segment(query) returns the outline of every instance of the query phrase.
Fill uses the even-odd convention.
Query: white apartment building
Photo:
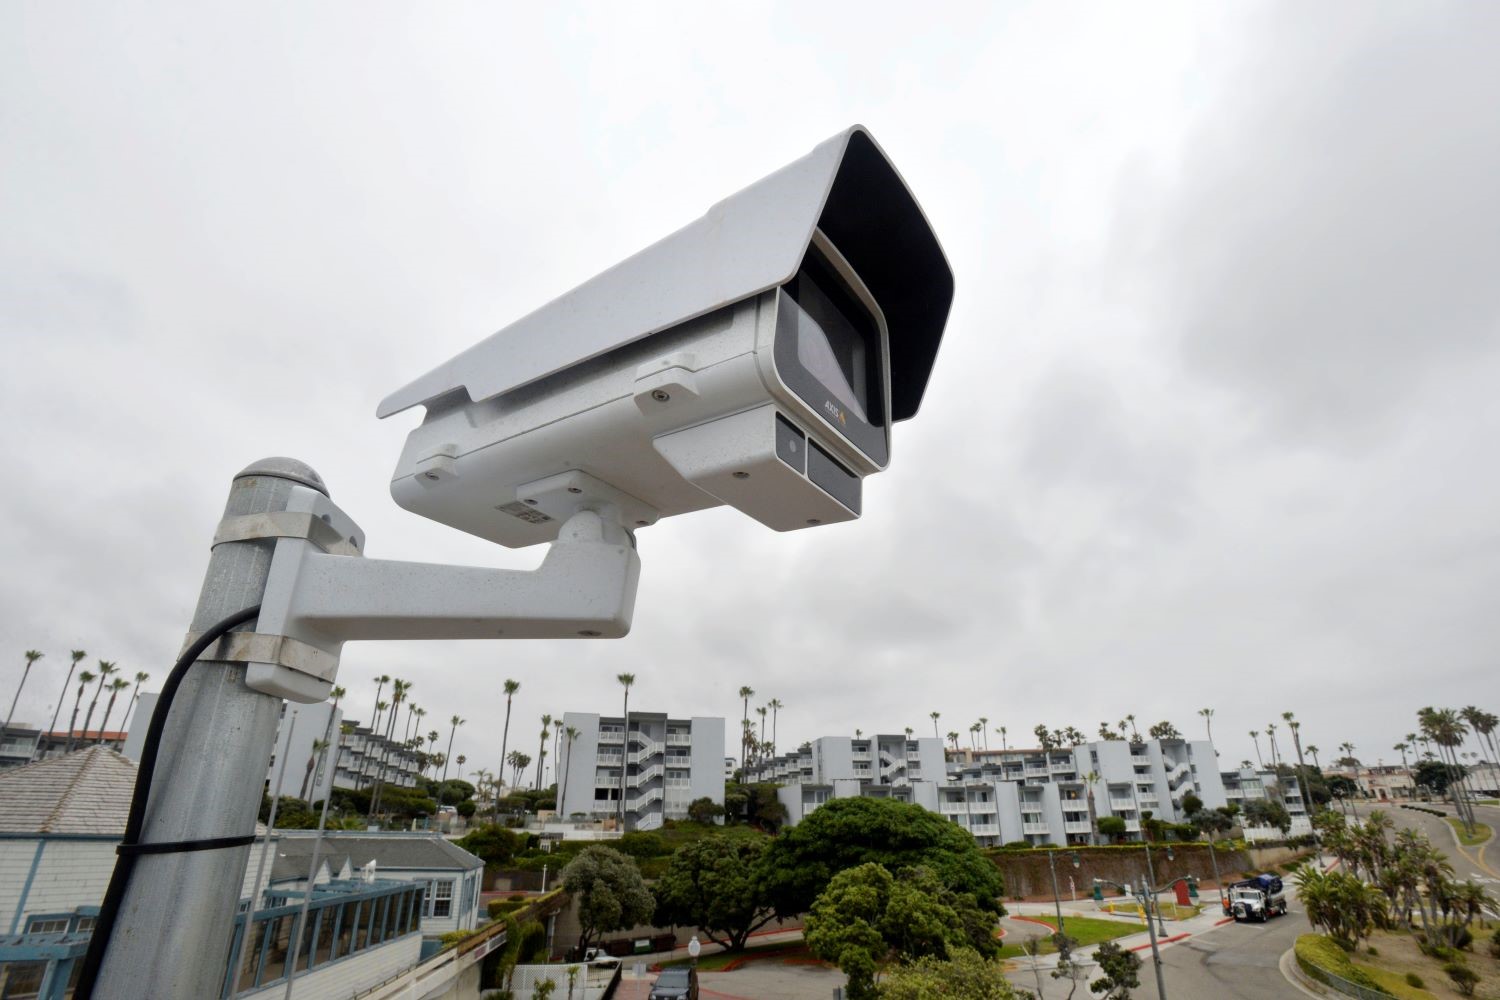
[[[1267,781],[1293,816],[1293,836],[1307,828],[1306,812],[1293,782],[1287,789],[1276,786],[1273,774],[1221,772],[1210,741],[1171,739],[1093,741],[1072,748],[964,751],[959,755],[970,759],[946,762],[941,740],[900,735],[854,739],[824,736],[795,753],[750,765],[746,780],[777,782],[791,824],[831,799],[864,795],[890,797],[917,803],[962,825],[986,847],[1022,841],[1034,844],[1088,844],[1095,820],[1112,815],[1124,821],[1129,839],[1139,840],[1145,815],[1170,823],[1185,822],[1184,802],[1189,793],[1198,797],[1206,810],[1264,795]]]
[[[1222,772],[1221,777],[1227,802],[1242,807],[1252,801],[1271,798],[1283,804],[1291,819],[1291,827],[1285,836],[1294,837],[1311,834],[1312,828],[1306,804],[1303,798],[1299,782],[1294,778],[1279,778],[1277,774],[1269,769],[1241,768]],[[1251,842],[1283,838],[1280,829],[1242,825],[1246,840]]]
[[[664,819],[686,819],[689,802],[706,797],[722,808],[724,801],[725,720],[721,717],[670,718],[662,713],[630,712],[628,735],[623,718],[567,711],[563,719],[564,732],[570,726],[579,732],[571,741],[564,739],[558,767],[559,787],[558,815],[608,818],[619,814],[623,767],[625,794],[625,829],[648,830],[660,827]]]
[[[350,732],[343,732],[345,725],[341,709],[335,709],[331,703],[297,704],[283,702],[275,747],[267,772],[267,793],[274,793],[280,781],[281,794],[311,802],[323,800],[331,788],[369,789],[378,782],[408,788],[416,786],[419,773],[415,753],[401,745],[399,739],[389,740],[357,722],[348,724]],[[123,755],[138,762],[145,734],[158,697],[155,693],[142,692],[124,744]],[[314,745],[331,735],[337,747],[337,756],[315,752]]]

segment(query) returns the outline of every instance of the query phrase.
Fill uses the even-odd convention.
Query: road
[[[1310,930],[1290,891],[1291,913],[1264,924],[1229,924],[1196,933],[1188,939],[1161,948],[1166,996],[1172,1000],[1280,1000],[1301,995],[1280,973],[1279,959],[1293,944],[1297,936]],[[1142,960],[1140,988],[1131,992],[1139,1000],[1160,1000],[1149,949],[1136,951]],[[1051,979],[1046,968],[1040,970],[1043,1000],[1063,1000],[1069,996],[1069,983]],[[1024,965],[1008,976],[1015,985],[1036,993],[1038,976]],[[1092,997],[1085,982],[1079,983],[1073,1000]],[[1098,976],[1092,966],[1089,974]],[[1134,945],[1135,937],[1125,943]]]
[[[1462,847],[1446,820],[1417,810],[1401,808],[1397,805],[1377,806],[1361,805],[1354,811],[1361,820],[1376,808],[1385,811],[1398,826],[1414,828],[1425,832],[1432,844],[1448,856],[1454,867],[1456,876],[1461,879],[1471,878],[1486,885],[1492,895],[1500,896],[1500,836],[1492,835],[1488,841],[1478,847]],[[1488,806],[1475,806],[1475,818],[1495,831],[1500,831],[1500,808]],[[1447,816],[1456,816],[1453,806],[1442,802],[1422,802],[1417,805],[1441,811]]]

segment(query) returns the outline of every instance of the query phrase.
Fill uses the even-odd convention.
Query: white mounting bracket
[[[523,571],[369,559],[360,555],[365,540],[358,526],[324,494],[307,486],[295,485],[285,513],[262,523],[239,517],[220,526],[217,541],[275,537],[275,548],[255,633],[230,633],[203,654],[204,658],[247,662],[247,685],[263,692],[306,704],[325,700],[334,684],[343,642],[364,639],[617,638],[629,633],[640,568],[633,537],[620,523],[625,516],[651,517],[638,511],[621,511],[620,496],[597,496],[580,487],[584,479],[561,484],[568,506],[548,504],[548,513],[565,521],[560,533],[537,570]]]

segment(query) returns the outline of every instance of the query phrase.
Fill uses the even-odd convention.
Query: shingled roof
[[[123,835],[138,768],[136,763],[109,747],[94,745],[72,753],[0,772],[0,833],[54,835]]]
[[[335,877],[345,863],[355,872],[372,860],[376,862],[377,870],[470,870],[484,867],[482,860],[436,834],[423,832],[370,834],[336,832],[325,835],[320,853],[320,865],[326,863]],[[273,882],[306,877],[317,837],[289,831],[276,831],[280,839],[275,844],[271,878]]]

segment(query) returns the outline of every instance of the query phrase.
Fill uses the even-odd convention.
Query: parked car
[[[664,969],[650,989],[649,996],[650,1000],[699,1000],[699,987],[696,969],[684,966],[675,966]]]

